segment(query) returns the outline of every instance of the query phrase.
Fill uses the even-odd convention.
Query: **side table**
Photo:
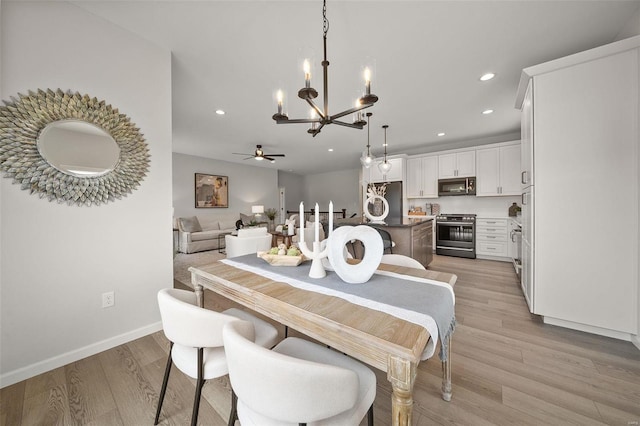
[[[283,243],[289,247],[291,246],[292,240],[292,236],[281,232],[273,231],[268,232],[272,235],[272,247],[277,247],[278,245],[278,239],[282,239]]]
[[[232,231],[230,232],[226,232],[218,234],[217,238],[218,240],[218,253],[225,254],[226,254],[226,243],[225,236],[230,235],[237,235],[237,231]]]

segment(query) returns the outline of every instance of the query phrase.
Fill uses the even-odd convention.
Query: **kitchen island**
[[[404,217],[402,218],[387,218],[384,224],[363,223],[366,225],[385,230],[390,234],[391,238],[395,245],[392,249],[393,254],[399,254],[411,257],[417,260],[426,268],[431,262],[433,258],[433,220],[431,217],[427,218],[412,218]],[[354,244],[354,257],[358,258],[362,258],[363,253],[361,244]]]

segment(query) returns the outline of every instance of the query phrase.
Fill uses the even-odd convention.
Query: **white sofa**
[[[236,213],[232,217],[231,215],[219,216],[197,216],[178,218],[176,224],[179,234],[178,251],[182,253],[192,253],[202,251],[217,249],[219,248],[219,242],[223,243],[222,235],[230,233],[236,230],[236,221],[240,219],[240,215]]]
[[[271,248],[272,236],[271,234],[267,232],[267,228],[261,227],[256,228],[247,228],[238,230],[238,235],[225,235],[226,253],[227,258],[235,257],[258,252],[259,251],[267,251]]]

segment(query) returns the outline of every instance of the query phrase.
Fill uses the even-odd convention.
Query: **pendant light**
[[[369,121],[370,121],[371,112],[366,112],[367,120],[367,139],[366,154],[365,151],[360,159],[361,163],[364,167],[368,169],[372,165],[373,165],[375,161],[375,157],[370,153],[370,125]]]
[[[380,171],[383,175],[385,175],[391,170],[392,166],[392,165],[387,159],[387,131],[388,125],[383,125],[382,127],[384,130],[385,135],[384,140],[384,159],[383,161],[379,163],[378,167]]]

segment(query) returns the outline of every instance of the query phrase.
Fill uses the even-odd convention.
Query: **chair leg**
[[[196,387],[191,425],[196,426],[199,409],[200,400],[202,388],[204,384],[203,373],[203,348],[198,348],[198,369]]]
[[[236,395],[234,390],[232,389],[231,411],[229,417],[228,426],[234,426],[236,422],[234,421],[238,419],[237,412],[237,395]]]
[[[368,416],[367,414],[368,420],[368,426],[373,426],[374,422],[374,415],[373,404],[372,404],[368,411]]]
[[[161,391],[159,398],[156,415],[155,418],[154,425],[158,425],[161,409],[165,395],[169,377],[172,365],[172,361],[171,352],[173,346],[173,342],[170,343],[170,348],[164,376]]]

